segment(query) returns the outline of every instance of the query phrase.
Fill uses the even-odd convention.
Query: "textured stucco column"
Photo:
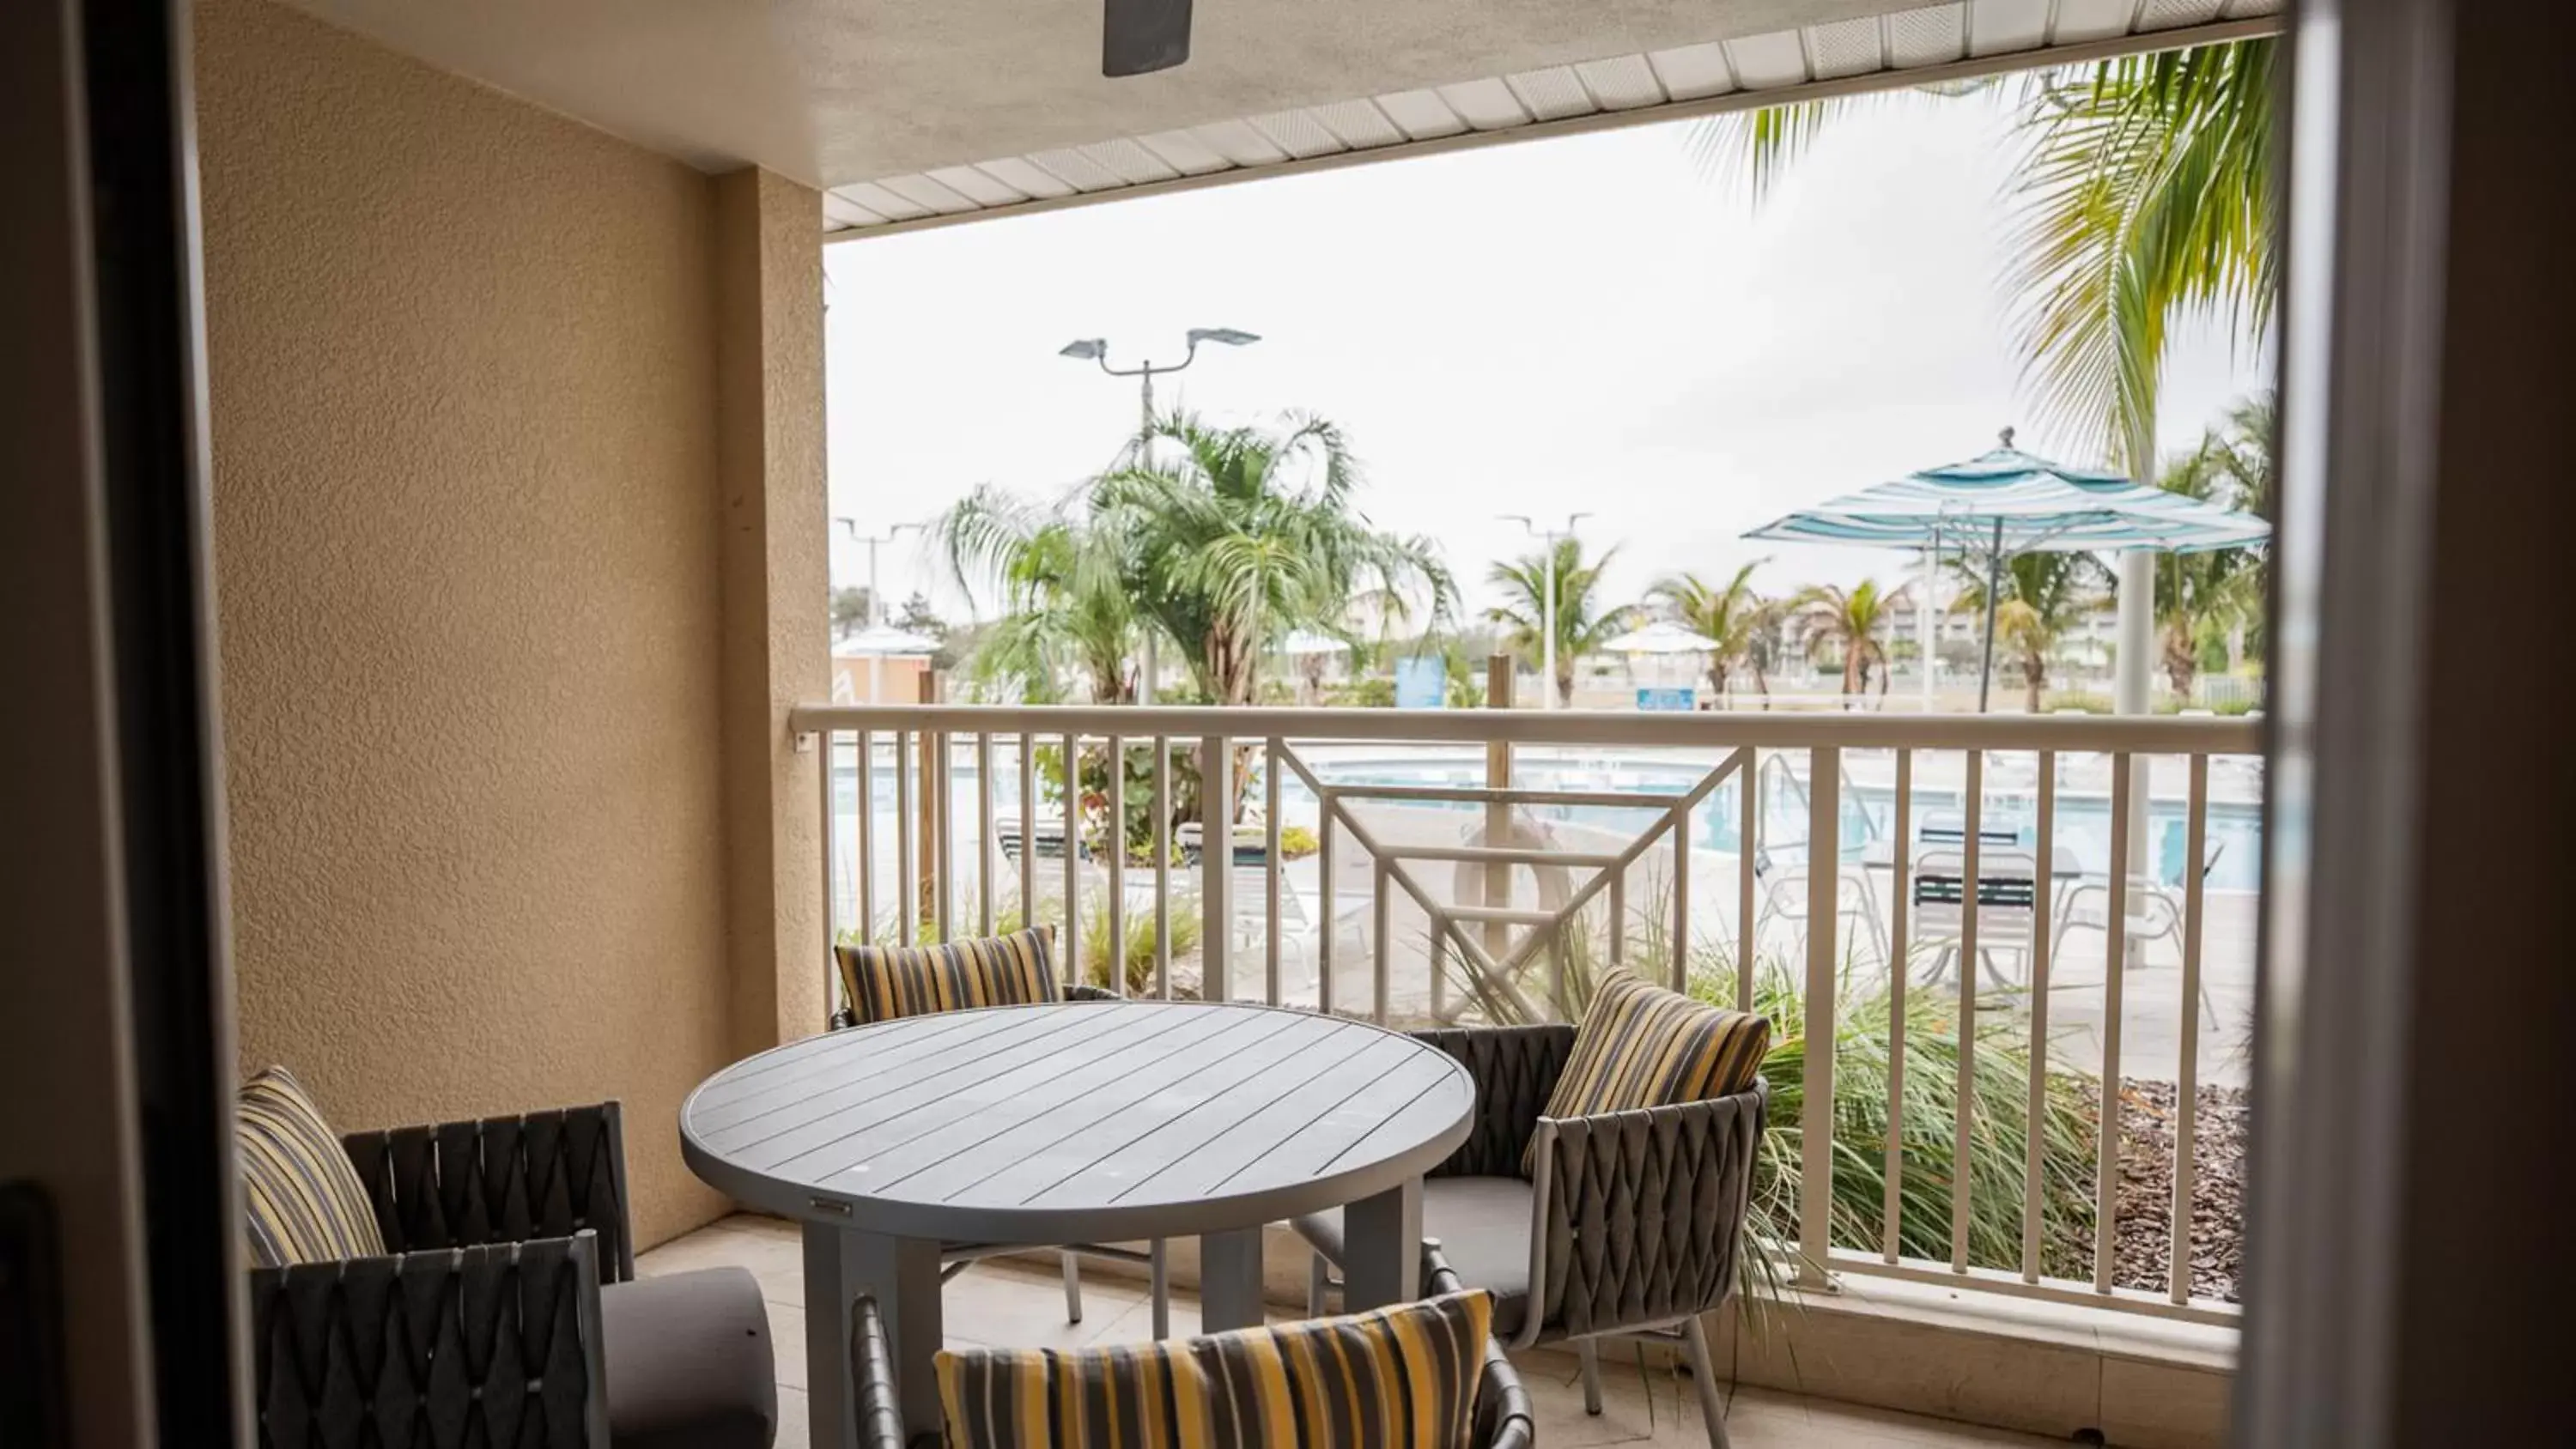
[[[815,1033],[823,1027],[825,951],[820,882],[819,752],[798,752],[786,720],[797,702],[827,698],[828,564],[819,196],[764,170],[745,169],[714,181],[719,485],[722,491],[723,685],[722,724],[732,1038],[743,1053]]]

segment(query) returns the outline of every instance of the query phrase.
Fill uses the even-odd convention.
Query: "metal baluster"
[[[1317,947],[1318,977],[1318,1011],[1328,1015],[1334,1010],[1333,972],[1335,939],[1338,919],[1335,907],[1335,804],[1328,794],[1319,797],[1318,828],[1319,908],[1320,923]]]
[[[1737,971],[1737,1009],[1752,1009],[1757,947],[1757,879],[1755,867],[1758,852],[1760,776],[1756,751],[1749,745],[1738,750],[1736,774],[1741,812],[1739,828],[1739,904]]]
[[[1691,847],[1690,838],[1691,816],[1687,807],[1677,803],[1669,813],[1674,859],[1672,886],[1673,918],[1672,959],[1669,970],[1669,988],[1678,993],[1687,991],[1688,960],[1691,940],[1689,921]]]
[[[2208,756],[2195,754],[2189,758],[2184,871],[2184,909],[2180,995],[2180,1025],[2168,1294],[2174,1304],[2187,1304],[2191,1296],[2190,1247],[2196,1167],[2197,1069],[2207,817]]]
[[[995,933],[994,877],[996,872],[996,822],[991,735],[989,731],[979,731],[974,735],[979,819],[978,846],[978,934],[989,937]]]
[[[933,840],[926,842],[933,863],[929,879],[932,887],[937,938],[942,944],[955,939],[954,922],[956,855],[954,847],[953,796],[952,779],[954,738],[944,730],[928,735],[935,745],[926,759],[931,766],[922,787],[932,793]]]
[[[1607,867],[1611,877],[1606,889],[1609,924],[1608,957],[1613,966],[1622,965],[1625,959],[1625,928],[1627,917],[1625,901],[1625,868],[1618,866]]]
[[[1835,940],[1838,911],[1838,872],[1830,864],[1839,860],[1839,748],[1821,745],[1810,749],[1809,830],[1810,863],[1803,1039],[1822,1048],[1805,1052],[1802,1088],[1798,1282],[1822,1287],[1828,1280],[1833,1171],[1832,1150],[1833,1118],[1836,997]],[[1819,851],[1828,868],[1815,869]]]
[[[1107,872],[1108,959],[1105,965],[1109,990],[1122,996],[1126,994],[1126,911],[1124,895],[1126,841],[1124,764],[1126,760],[1126,738],[1113,734],[1106,739],[1108,788],[1107,797],[1108,820],[1107,831],[1109,858]]]
[[[1170,861],[1171,847],[1170,738],[1157,735],[1154,742],[1155,757],[1152,785],[1153,810],[1155,969],[1155,995],[1162,1000],[1171,999]]]
[[[1038,925],[1036,870],[1035,820],[1037,796],[1035,765],[1035,736],[1023,729],[1018,738],[1019,811],[1021,843],[1018,871],[1020,887],[1022,929],[1035,929]]]
[[[2024,1206],[2021,1276],[2026,1283],[2039,1282],[2045,1207],[2043,1165],[2046,1142],[2042,1126],[2047,1108],[2048,1025],[2053,914],[2055,909],[2054,822],[2056,781],[2054,751],[2043,751],[2038,754],[2034,916],[2029,997],[2030,1031],[2028,1096],[2025,1121]]]
[[[826,950],[823,954],[825,1022],[837,1011],[837,967],[833,948],[836,942],[837,894],[837,803],[835,787],[835,753],[838,741],[833,731],[826,729],[819,732],[820,755],[823,882],[822,918]]]
[[[915,866],[913,786],[911,771],[912,731],[896,731],[894,765],[897,811],[896,822],[898,879],[897,948],[907,948],[915,944],[917,913],[920,903]]]
[[[1391,883],[1389,877],[1391,862],[1379,857],[1374,861],[1373,968],[1374,973],[1372,1020],[1382,1027],[1388,1020],[1390,1000]]]
[[[1202,805],[1202,912],[1203,1000],[1222,1001],[1233,1000],[1230,964],[1233,913],[1231,885],[1233,828],[1232,809],[1234,795],[1230,739],[1222,735],[1208,735],[1201,739]]]
[[[1062,739],[1062,757],[1064,852],[1063,950],[1065,983],[1069,985],[1080,983],[1079,871],[1081,846],[1079,760],[1079,734],[1070,731]]]
[[[1957,1076],[1951,1216],[1951,1269],[1963,1275],[1968,1269],[1974,1117],[1974,1081],[1982,853],[1983,751],[1970,749],[1965,760],[1962,909],[1957,981]]]
[[[863,943],[874,943],[876,939],[874,872],[873,765],[875,754],[874,732],[862,729],[857,736],[856,762],[858,939]]]
[[[1901,1244],[1901,1197],[1903,1166],[1903,1092],[1906,1057],[1910,850],[1912,835],[1911,789],[1913,756],[1911,749],[1896,750],[1889,977],[1891,1019],[1888,1071],[1889,1112],[1883,1169],[1885,1181],[1881,1258],[1890,1264],[1899,1261]]]
[[[1282,975],[1283,936],[1282,903],[1281,740],[1274,736],[1266,741],[1264,765],[1265,783],[1265,848],[1266,1000],[1273,1007],[1281,1004],[1283,990]]]
[[[2120,1049],[2123,1005],[2129,858],[2128,842],[2129,820],[2133,805],[2131,760],[2127,753],[2113,754],[2110,868],[2107,891],[2104,1007],[2096,1189],[2096,1230],[2094,1288],[2105,1295],[2111,1291],[2116,1263],[2117,1200],[2120,1136]]]

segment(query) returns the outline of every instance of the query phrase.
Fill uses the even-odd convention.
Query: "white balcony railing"
[[[2233,1324],[2235,1304],[2194,1285],[2198,1107],[2204,1074],[2242,1073],[2222,1000],[2249,1023],[2262,747],[2257,722],[2183,718],[1621,713],[812,704],[794,711],[794,729],[825,744],[825,897],[834,939],[935,940],[1055,920],[1066,975],[1136,994],[1267,1001],[1397,1024],[1577,1017],[1597,963],[1622,965],[1711,998],[1796,1014],[1774,1030],[1799,1037],[1795,1157],[1776,1156],[1778,1223],[1810,1285],[1847,1271]],[[2123,1201],[2123,1089],[2135,1070],[2173,1091],[2159,1283],[2144,1285],[2121,1235],[2152,1216]],[[2062,1119],[2071,1092],[2087,1100],[2091,1160],[2072,1175],[2046,1124]],[[1886,1076],[1885,1104],[1860,1112],[1834,1088],[1839,1061]],[[2018,1244],[1998,1240],[1996,1200],[2015,1189],[1996,1142],[2020,1137]],[[1934,1062],[1953,1123],[1906,1122]],[[1998,1101],[1996,1066],[2019,1056],[2021,1101]],[[1849,1200],[1869,1168],[1884,1180],[1880,1202]],[[2131,762],[2151,762],[2144,799]]]

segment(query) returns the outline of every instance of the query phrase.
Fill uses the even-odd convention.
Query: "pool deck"
[[[2207,1085],[2244,1086],[2252,1015],[2258,897],[2253,891],[2206,891],[2201,977],[2209,999],[2200,1005],[2196,1053],[2199,1081]],[[2180,954],[2172,941],[2155,941],[2121,975],[2120,1070],[2127,1077],[2174,1081],[2179,1075],[2182,1012]],[[2048,1033],[2062,1066],[2092,1074],[2103,1066],[2109,946],[2100,930],[2076,929],[2064,937],[2063,959],[2051,962],[2047,994]],[[1368,938],[1370,912],[1351,908],[1370,899],[1372,865],[1352,849],[1336,862],[1335,1001],[1344,1008],[1372,1000],[1374,969]],[[1390,1014],[1409,1018],[1429,1015],[1428,916],[1400,889],[1390,912]],[[1691,935],[1703,945],[1737,940],[1739,858],[1730,852],[1692,851]],[[1363,807],[1370,830],[1390,844],[1453,843],[1460,833],[1456,816],[1397,807]],[[1839,947],[1849,994],[1873,994],[1886,988],[1887,962],[1856,916],[1846,915]],[[1803,969],[1805,946],[1802,919],[1758,911],[1757,959]],[[1649,851],[1632,873],[1628,904],[1632,914],[1666,908],[1671,852]],[[2004,983],[1983,983],[1982,1002],[2015,1006],[2026,998],[2027,960],[2008,954],[1997,957]],[[1237,994],[1258,995],[1266,978],[1257,931],[1236,949]],[[1295,969],[1311,960],[1311,945],[1292,955],[1285,996],[1312,1004],[1312,974]],[[1890,919],[1890,873],[1865,870],[1880,921]],[[1435,899],[1454,900],[1453,875],[1445,868],[1418,876]],[[1927,984],[1928,948],[1914,947],[1916,989],[1951,990],[1953,977]],[[1524,872],[1517,890],[1544,898],[1546,893]],[[1241,901],[1237,910],[1257,920],[1258,902]],[[1542,965],[1529,975],[1533,986],[1546,980]]]

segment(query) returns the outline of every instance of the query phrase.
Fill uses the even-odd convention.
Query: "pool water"
[[[1703,778],[1708,767],[1670,760],[1593,758],[1582,760],[1522,759],[1515,776],[1527,788],[1668,795],[1686,790]],[[2208,808],[2209,889],[2250,891],[2258,886],[2260,855],[2260,808],[2252,803],[2212,801]],[[1483,759],[1419,756],[1396,759],[1309,759],[1308,765],[1326,784],[1470,785],[1483,783]],[[2060,790],[2057,800],[2055,838],[2088,873],[2108,872],[2111,812],[2106,797]],[[1893,832],[1894,790],[1888,785],[1851,782],[1841,801],[1840,847],[1844,860],[1861,861]],[[2149,813],[2147,874],[2169,885],[2181,884],[2187,835],[2183,801],[2158,799]],[[1739,784],[1730,779],[1692,813],[1694,848],[1733,853],[1741,851]],[[1773,777],[1764,790],[1761,839],[1771,850],[1793,850],[1808,834],[1804,801]],[[1647,823],[1643,804],[1637,810],[1595,805],[1518,807],[1528,815],[1620,832],[1635,832]],[[1983,825],[1988,832],[2012,829],[2023,848],[2036,848],[2034,805],[2022,792],[1988,790]],[[979,833],[974,769],[962,761],[951,776],[952,818],[958,849],[970,857]],[[890,766],[879,765],[872,785],[878,854],[892,858],[895,790]],[[855,851],[856,779],[851,766],[835,769],[836,845],[843,852]],[[1914,791],[1914,820],[1960,816],[1961,791],[1918,783]],[[1318,813],[1316,798],[1292,777],[1282,787],[1283,820],[1311,825]],[[996,814],[1019,817],[1016,771],[996,771]],[[1407,802],[1399,808],[1477,813],[1481,805]],[[1040,802],[1042,814],[1061,808],[1050,801]]]

